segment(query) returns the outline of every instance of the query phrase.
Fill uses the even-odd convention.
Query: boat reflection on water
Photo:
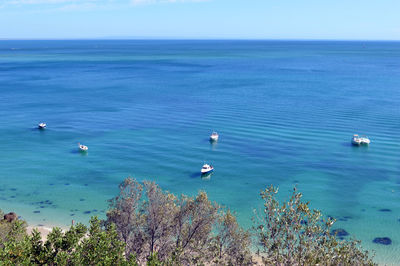
[[[212,175],[213,175],[213,172],[207,172],[209,173],[205,173],[201,174],[201,179],[206,180],[210,180]]]
[[[218,142],[212,141],[210,141],[210,144],[211,150],[215,150],[217,147]]]

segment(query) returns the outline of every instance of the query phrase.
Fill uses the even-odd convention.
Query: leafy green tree
[[[21,232],[24,223],[20,221],[13,222],[14,226],[3,243],[0,252],[0,265],[137,265],[135,257],[132,256],[126,259],[124,253],[125,244],[119,239],[115,226],[111,224],[103,228],[99,219],[95,217],[91,219],[89,229],[82,224],[72,226],[68,231],[64,232],[59,228],[55,227],[47,237],[47,240],[43,242],[41,235],[37,230],[33,230],[32,234],[29,236],[25,234],[23,238],[17,237]]]
[[[0,221],[0,247],[2,247],[4,243],[8,240],[12,239],[16,241],[19,241],[23,239],[26,235],[26,229],[27,225],[25,221],[17,219],[16,219],[12,221],[8,221],[5,219],[1,220]],[[4,215],[3,211],[0,210],[0,217],[3,217]]]
[[[18,264],[29,265],[29,258],[28,260],[29,252],[25,240],[27,237],[26,229],[27,225],[26,222],[18,219],[10,221],[4,219],[0,221],[0,260],[1,264],[8,265],[14,265]],[[4,214],[0,209],[0,216],[1,218]]]
[[[125,244],[119,240],[117,232],[114,224],[109,224],[103,231],[100,220],[96,217],[93,217],[90,222],[90,227],[87,236],[82,239],[81,243],[77,246],[73,258],[74,265],[130,265],[128,264],[135,265],[134,258],[133,258],[128,262],[125,258],[124,254]]]
[[[85,236],[87,229],[83,224],[79,224],[76,226],[71,226],[69,230],[64,233],[61,229],[57,227],[53,228],[51,232],[47,235],[47,240],[43,243],[41,234],[36,230],[34,229],[30,238],[29,239],[29,243],[31,251],[30,254],[32,263],[37,264],[51,264],[55,263],[65,265],[72,261],[73,256],[79,244],[81,239]]]
[[[334,219],[323,220],[322,215],[319,211],[309,209],[309,203],[301,202],[302,194],[297,192],[296,187],[289,201],[281,205],[275,196],[279,191],[271,185],[270,187],[261,192],[261,197],[264,201],[264,210],[262,215],[257,215],[254,219],[256,225],[255,230],[258,237],[259,249],[264,265],[271,265],[273,264],[284,265],[375,265],[374,264],[368,253],[361,250],[358,241],[338,241],[335,236],[331,234],[331,228],[334,223]]]

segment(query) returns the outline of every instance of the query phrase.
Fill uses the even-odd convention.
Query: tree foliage
[[[264,201],[264,210],[262,215],[257,215],[255,219],[256,227],[256,233],[259,245],[259,251],[265,264],[292,265],[374,265],[368,253],[361,250],[359,246],[359,241],[354,240],[348,241],[339,241],[336,236],[331,234],[331,228],[335,221],[330,219],[326,220],[322,219],[322,215],[319,211],[309,209],[309,203],[301,202],[302,194],[297,192],[296,187],[291,197],[288,202],[280,204],[276,197],[278,190],[272,186],[261,192],[261,197]]]
[[[32,234],[29,236],[25,234],[22,239],[14,238],[9,238],[2,242],[3,247],[0,251],[0,260],[2,264],[7,265],[135,265],[135,258],[126,259],[124,255],[124,243],[119,240],[115,227],[111,225],[106,228],[102,228],[100,221],[95,217],[91,219],[89,228],[81,224],[71,227],[68,231],[64,232],[59,228],[55,227],[47,237],[47,240],[43,242],[41,235],[37,230],[33,230]],[[10,234],[18,233],[20,229],[15,227],[15,231]],[[17,220],[15,224],[19,224]]]
[[[4,243],[5,242],[11,240],[19,241],[20,240],[24,238],[26,234],[26,229],[27,225],[25,221],[16,219],[12,221],[8,221],[5,219],[2,220],[0,220],[0,247],[3,247]],[[4,214],[0,209],[0,217],[4,217]]]
[[[162,191],[160,187],[153,182],[144,182],[143,185],[131,178],[127,178],[120,186],[120,194],[110,201],[110,209],[107,214],[108,222],[115,224],[121,238],[126,244],[126,255],[135,254],[139,263],[159,261],[166,263],[180,265],[189,265],[216,262],[238,262],[242,265],[251,264],[250,245],[250,235],[238,226],[236,219],[230,212],[225,213],[219,205],[210,201],[205,192],[199,192],[197,196],[193,197],[182,195],[178,197],[168,192]]]
[[[264,203],[263,213],[257,213],[253,219],[255,223],[253,234],[240,227],[234,214],[215,203],[210,201],[205,192],[199,192],[194,198],[184,195],[176,196],[162,189],[152,181],[140,183],[129,177],[119,187],[120,193],[111,200],[106,222],[92,216],[89,228],[82,224],[73,225],[65,232],[55,226],[44,242],[40,233],[34,229],[31,235],[26,235],[26,223],[17,219],[5,219],[0,222],[0,265],[171,265],[252,265],[261,262],[257,260],[261,258],[262,264],[269,265],[374,265],[369,253],[362,251],[358,241],[354,240],[338,240],[331,230],[334,220],[329,219],[325,220],[320,212],[309,208],[309,203],[301,201],[302,195],[295,188],[288,202],[281,203],[275,198],[278,190],[271,186],[260,193]],[[250,248],[258,248],[256,259]]]
[[[217,228],[218,234],[214,237],[213,241],[213,245],[215,254],[215,258],[213,262],[218,265],[245,265],[249,264],[252,260],[251,254],[248,247],[251,247],[251,236],[250,232],[246,231],[240,227],[237,221],[235,216],[229,211],[219,218]]]

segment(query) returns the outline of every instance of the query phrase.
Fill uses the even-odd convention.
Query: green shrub
[[[330,219],[323,221],[321,212],[309,209],[309,203],[301,202],[302,194],[297,192],[295,188],[289,201],[281,205],[275,197],[278,190],[271,186],[260,193],[261,197],[264,201],[264,210],[262,214],[256,214],[254,220],[256,225],[255,228],[259,250],[258,251],[266,265],[278,264],[289,265],[375,265],[369,256],[368,252],[362,251],[359,245],[360,242],[355,240],[347,241],[338,241],[335,236],[331,234],[331,228],[335,221]]]

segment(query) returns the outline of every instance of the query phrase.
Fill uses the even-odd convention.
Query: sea
[[[172,40],[0,40],[0,208],[5,212],[14,211],[31,225],[69,226],[73,220],[87,224],[91,216],[105,217],[110,199],[118,194],[118,186],[126,177],[154,181],[167,191],[194,196],[200,191],[206,191],[210,199],[234,211],[243,227],[252,228],[254,212],[262,211],[261,191],[271,184],[279,188],[278,199],[287,201],[295,186],[312,208],[336,219],[334,229],[345,229],[344,239],[360,239],[364,248],[376,254],[375,261],[381,264],[400,265],[400,42],[346,41]],[[351,146],[352,134],[367,135],[372,143],[368,146]],[[211,163],[216,170],[210,177],[202,178],[199,173],[203,163]],[[375,243],[374,238],[389,237],[392,243],[386,245]],[[214,130],[220,134],[218,142],[210,144],[209,137]],[[78,152],[78,142],[88,146],[88,153]],[[46,130],[37,130],[40,122],[48,123]]]

